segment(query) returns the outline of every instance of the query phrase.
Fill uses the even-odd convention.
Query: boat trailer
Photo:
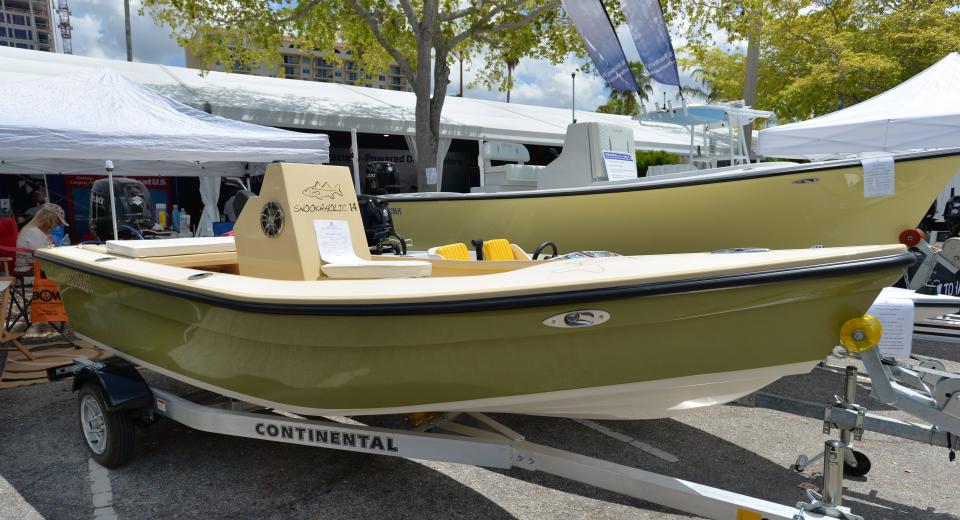
[[[91,458],[108,469],[126,464],[134,453],[135,426],[149,426],[163,416],[201,431],[269,441],[399,457],[508,469],[540,471],[708,518],[739,520],[803,520],[821,518],[862,519],[841,504],[843,474],[863,476],[872,468],[868,456],[854,447],[866,430],[947,448],[953,461],[960,442],[960,374],[949,372],[936,360],[915,357],[915,366],[883,357],[877,347],[859,352],[876,398],[930,424],[918,424],[871,413],[856,402],[856,388],[862,377],[855,365],[842,368],[821,363],[820,369],[842,372],[845,377],[844,392],[826,405],[758,392],[741,399],[739,403],[823,420],[823,434],[838,428],[841,438],[824,442],[824,452],[814,457],[800,456],[792,468],[801,472],[818,458],[823,460],[823,495],[807,489],[807,500],[788,506],[530,442],[521,434],[483,413],[412,414],[403,416],[405,427],[389,428],[371,426],[343,417],[305,417],[280,410],[265,408],[202,390],[184,396],[148,385],[134,365],[116,356],[99,362],[77,357],[72,365],[49,370],[50,380],[73,377],[73,388],[78,394],[81,427]]]
[[[307,418],[279,410],[267,409],[205,391],[182,395],[150,386],[131,363],[115,357],[97,362],[78,357],[72,365],[50,370],[51,379],[74,377],[73,386],[78,393],[81,428],[91,458],[109,468],[125,465],[133,455],[135,426],[149,426],[163,416],[200,431],[262,440],[373,454],[507,469],[514,468],[544,472],[707,518],[738,520],[804,520],[830,517],[860,519],[838,504],[839,496],[821,495],[808,491],[810,501],[788,506],[526,441],[523,435],[483,413],[449,413],[421,416],[423,421],[408,428],[385,428],[370,426],[342,417]],[[835,442],[825,444],[830,454],[824,466],[824,479],[841,481],[842,447]]]
[[[833,429],[839,430],[841,443],[846,447],[843,454],[843,474],[854,476],[864,476],[870,471],[872,464],[868,456],[855,448],[855,442],[861,440],[865,431],[880,433],[904,439],[946,448],[951,461],[956,459],[955,453],[960,447],[960,374],[946,371],[939,361],[916,356],[917,365],[913,365],[882,357],[877,348],[859,354],[869,377],[863,379],[858,368],[852,364],[843,368],[821,363],[819,369],[842,373],[844,377],[844,392],[825,404],[780,396],[761,391],[738,400],[737,404],[770,409],[805,417],[823,420],[823,434],[830,434]],[[926,422],[927,424],[904,421],[870,412],[856,401],[856,388],[860,381],[871,383],[873,396],[880,402],[898,409]],[[812,457],[800,455],[792,468],[801,473],[808,465],[825,456],[826,452]]]

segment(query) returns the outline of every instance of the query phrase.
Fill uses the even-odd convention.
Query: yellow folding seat
[[[467,246],[463,243],[454,243],[430,249],[430,253],[438,255],[447,260],[472,260]]]
[[[489,240],[484,242],[482,247],[483,257],[484,260],[493,261],[510,261],[515,260],[514,252],[508,240],[504,239],[497,239],[493,240]]]

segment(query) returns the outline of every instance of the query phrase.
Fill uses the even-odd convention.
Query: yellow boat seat
[[[512,261],[516,259],[510,243],[505,239],[495,239],[493,240],[484,241],[482,247],[483,259],[490,261]]]
[[[446,260],[473,260],[467,247],[464,243],[454,243],[429,249],[428,253],[432,255],[437,255]]]
[[[498,261],[529,260],[528,256],[518,245],[509,243],[506,239],[496,239],[494,240],[484,241],[481,246],[479,241],[474,241],[474,245],[480,245],[483,260]],[[474,259],[467,245],[463,243],[453,243],[428,249],[428,254],[438,256],[446,260],[453,260],[470,261]]]

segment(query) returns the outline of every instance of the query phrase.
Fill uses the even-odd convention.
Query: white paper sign
[[[323,261],[330,263],[340,263],[354,261],[358,259],[354,251],[352,239],[347,220],[331,220],[315,219],[314,224],[320,256]]]
[[[438,176],[436,168],[426,168],[425,172],[426,176],[426,180],[427,184],[436,184]]]
[[[895,170],[894,161],[891,156],[881,156],[862,159],[862,163],[864,171],[864,197],[877,197],[894,195],[895,191]]]
[[[912,348],[912,337],[914,322],[914,308],[913,303],[910,299],[882,298],[876,300],[869,310],[869,314],[880,320],[883,328],[879,347],[882,355],[901,358],[910,356]]]
[[[637,179],[637,170],[635,158],[632,154],[607,150],[602,150],[608,180],[613,181],[618,180]]]

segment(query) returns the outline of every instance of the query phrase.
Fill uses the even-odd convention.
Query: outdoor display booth
[[[229,120],[189,107],[128,79],[113,70],[98,70],[72,75],[0,85],[0,173],[19,174],[42,174],[144,176],[195,176],[201,178],[200,189],[205,208],[198,227],[200,234],[211,234],[212,223],[220,219],[216,205],[222,176],[241,176],[262,173],[264,164],[276,161],[319,163],[329,160],[327,136],[320,134],[305,134]],[[112,160],[113,171],[105,171],[105,163]]]

